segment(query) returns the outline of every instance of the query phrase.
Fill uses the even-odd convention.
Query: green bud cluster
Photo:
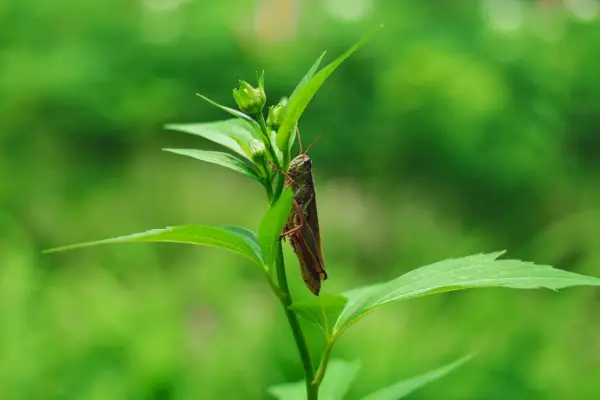
[[[240,110],[245,113],[251,115],[256,115],[262,111],[266,103],[266,96],[263,85],[259,84],[259,87],[255,88],[245,81],[240,80],[240,84],[239,89],[233,89],[233,96]]]
[[[286,112],[286,105],[287,101],[285,99],[276,105],[269,107],[269,111],[266,123],[269,130],[277,131],[283,122]]]

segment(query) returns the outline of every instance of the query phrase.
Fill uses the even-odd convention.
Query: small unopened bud
[[[251,157],[255,164],[259,166],[264,166],[266,158],[266,148],[264,144],[260,141],[256,139],[251,139],[250,145]]]
[[[257,88],[252,87],[249,83],[240,80],[240,85],[239,89],[233,89],[233,96],[240,110],[246,114],[253,115],[260,113],[264,107],[266,100],[266,95],[263,86],[259,81],[259,87]]]
[[[280,103],[276,105],[269,107],[269,111],[267,119],[267,125],[269,129],[277,131],[283,122],[286,112],[286,108],[284,103]]]

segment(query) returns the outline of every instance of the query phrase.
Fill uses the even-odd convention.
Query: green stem
[[[271,176],[270,176],[267,171],[266,181],[264,185],[267,195],[269,203],[272,204],[273,200],[274,202],[273,195],[272,180]]]
[[[334,338],[330,339],[327,339],[325,346],[318,369],[313,380],[311,384],[315,389],[318,393],[318,389],[324,378],[329,360],[334,343]]]
[[[276,201],[278,199],[284,189],[285,177],[281,174],[280,173],[277,179],[275,188],[274,193],[274,200]]]
[[[280,288],[284,295],[280,299],[293,334],[296,345],[300,354],[304,369],[307,394],[307,400],[318,400],[318,385],[311,384],[315,378],[315,374],[312,365],[307,343],[302,330],[297,316],[289,307],[292,303],[292,299],[290,293],[286,275],[281,243],[279,240],[277,248],[276,260],[277,276]]]
[[[277,157],[273,148],[272,143],[266,123],[263,113],[262,111],[257,114],[257,118],[267,149],[269,153],[270,157],[277,168],[281,168],[279,161]]]

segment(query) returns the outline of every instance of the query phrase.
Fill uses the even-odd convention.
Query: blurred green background
[[[252,181],[227,170],[160,151],[164,147],[216,148],[202,139],[162,130],[164,123],[211,121],[227,116],[195,96],[196,91],[232,106],[231,90],[240,78],[253,81],[256,70],[265,69],[270,104],[288,94],[319,54],[327,49],[327,63],[380,22],[387,27],[335,72],[306,111],[300,125],[305,142],[326,131],[312,151],[329,279],[323,290],[332,292],[392,278],[408,270],[444,258],[508,248],[508,255],[600,277],[600,90],[598,1],[592,0],[549,1],[487,0],[478,1],[306,0],[219,1],[181,0],[98,1],[10,0],[0,3],[0,331],[0,399],[262,399],[270,384],[300,379],[302,369],[282,313],[259,270],[237,256],[217,250],[175,245],[115,245],[54,255],[41,255],[42,248],[187,223],[240,225],[255,229],[267,205],[261,188]],[[436,296],[384,308],[353,327],[334,349],[334,356],[362,361],[362,370],[350,393],[352,399],[398,379],[424,372],[472,351],[479,353],[468,365],[413,395],[413,399],[593,399],[600,395],[600,291],[576,287],[556,293],[545,291],[482,290]],[[288,248],[288,268],[296,298],[308,296]]]

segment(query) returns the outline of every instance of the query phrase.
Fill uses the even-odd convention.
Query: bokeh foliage
[[[598,276],[600,221],[599,163],[600,88],[594,50],[600,47],[599,17],[556,2],[481,2],[355,1],[340,9],[341,1],[249,2],[209,2],[186,0],[20,2],[14,0],[1,4],[0,103],[3,125],[0,143],[0,398],[118,399],[263,398],[268,385],[300,378],[301,368],[281,314],[257,269],[229,254],[175,245],[116,246],[42,257],[41,248],[163,226],[191,223],[257,227],[265,202],[260,188],[236,174],[159,151],[164,147],[210,147],[199,138],[162,130],[164,123],[218,120],[226,116],[194,95],[197,91],[231,106],[230,90],[240,78],[249,79],[264,68],[271,103],[289,92],[318,55],[327,50],[325,64],[374,25],[383,22],[386,30],[333,74],[306,111],[299,129],[308,140],[324,129],[325,135],[312,150],[325,252],[330,278],[324,288],[341,290],[389,278],[438,259],[507,248],[511,256]],[[599,391],[600,349],[597,289],[579,288],[557,294],[494,290],[451,294],[390,307],[349,331],[333,355],[362,361],[361,374],[350,394],[364,394],[477,349],[479,356],[449,377],[415,394],[414,398],[558,399],[591,397]],[[307,296],[292,256],[287,264],[297,297]]]

